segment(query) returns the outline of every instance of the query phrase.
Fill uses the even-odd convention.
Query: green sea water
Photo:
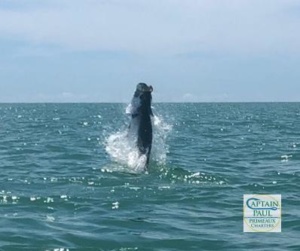
[[[204,103],[154,104],[154,139],[152,156],[147,173],[134,168],[134,160],[128,151],[124,137],[130,120],[125,113],[126,104],[0,104],[0,250],[41,250],[45,251],[94,250],[138,251],[147,250],[168,251],[191,250],[254,250],[265,251],[300,250],[300,103]],[[282,194],[282,233],[243,233],[243,194]]]

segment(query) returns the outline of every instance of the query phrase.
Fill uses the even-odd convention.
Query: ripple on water
[[[121,163],[111,157],[107,150],[109,136],[125,131],[128,125],[128,119],[124,114],[124,104],[0,104],[1,131],[0,158],[1,163],[0,192],[0,226],[0,250],[123,250],[160,250],[164,251],[191,250],[240,250],[299,250],[299,205],[300,178],[297,133],[300,129],[294,118],[299,115],[300,104],[156,104],[156,118],[162,119],[154,121],[158,137],[155,142],[150,166],[147,172],[138,173],[128,169],[128,162]],[[283,232],[279,235],[260,235],[250,236],[242,233],[242,195],[251,193],[283,194]],[[114,145],[117,155],[119,147]]]

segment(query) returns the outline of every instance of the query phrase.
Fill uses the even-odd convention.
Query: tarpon
[[[126,111],[131,115],[131,121],[129,127],[129,133],[130,137],[134,140],[140,155],[145,155],[147,159],[146,160],[146,164],[145,168],[147,168],[149,161],[151,151],[153,135],[152,134],[152,119],[153,115],[151,107],[152,95],[153,87],[144,83],[139,83],[136,88],[131,103]]]

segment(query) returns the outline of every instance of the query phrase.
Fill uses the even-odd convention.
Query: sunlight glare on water
[[[299,201],[300,181],[299,126],[300,103],[212,103],[154,104],[153,131],[153,147],[147,173],[138,166],[139,160],[134,141],[128,139],[127,132],[130,119],[124,112],[125,104],[0,104],[0,246],[0,251],[37,250],[67,250],[136,251],[229,250],[246,251],[250,250],[265,251],[300,250],[299,232],[300,220]],[[282,194],[282,233],[243,233],[243,194]],[[146,159],[141,158],[141,166]]]

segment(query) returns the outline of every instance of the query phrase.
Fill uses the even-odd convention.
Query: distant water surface
[[[300,250],[300,151],[300,103],[204,103],[154,104],[154,142],[151,163],[146,173],[136,169],[127,146],[125,137],[129,119],[125,112],[126,104],[0,104],[0,250],[42,250],[46,251],[87,250],[116,250],[120,251],[145,250],[171,251],[188,250],[254,250],[265,251]],[[282,233],[243,233],[243,194],[282,194]]]

